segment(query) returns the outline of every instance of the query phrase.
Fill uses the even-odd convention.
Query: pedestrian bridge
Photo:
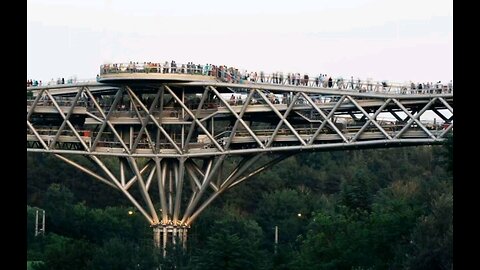
[[[154,229],[155,244],[166,246],[169,237],[186,242],[188,228],[203,210],[222,193],[265,170],[284,159],[302,151],[322,151],[437,144],[443,142],[453,131],[453,85],[400,84],[370,81],[300,77],[298,73],[243,73],[231,68],[212,66],[207,68],[191,65],[164,66],[150,63],[145,65],[117,64],[103,65],[96,81],[82,83],[27,87],[27,152],[49,153],[107,185],[120,191],[145,217]],[[228,171],[222,165],[227,157],[235,158],[234,167]],[[89,167],[76,161],[74,155],[87,157],[93,165]],[[152,193],[159,195],[160,212],[154,208]],[[141,196],[136,199],[131,191],[135,186]],[[112,165],[111,157],[115,157],[116,165]]]

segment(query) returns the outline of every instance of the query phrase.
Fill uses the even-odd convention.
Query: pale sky
[[[411,80],[418,82],[439,81],[446,82],[453,78],[453,0],[344,0],[340,1],[324,0],[276,0],[272,1],[250,0],[233,1],[217,0],[179,1],[149,0],[27,0],[27,78],[47,81],[52,78],[76,76],[80,79],[95,78],[101,64],[116,62],[143,61],[161,62],[174,60],[178,63],[189,62],[233,66],[241,69],[270,72],[276,71],[308,73],[312,77],[321,73],[333,76],[368,78],[393,82],[403,82]]]

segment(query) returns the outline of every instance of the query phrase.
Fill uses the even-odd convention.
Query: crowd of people
[[[105,64],[101,66],[101,75],[107,74],[124,73],[142,73],[183,74],[210,76],[216,77],[219,81],[231,83],[263,83],[287,85],[319,87],[327,88],[348,89],[357,90],[361,92],[372,91],[388,91],[393,87],[399,89],[401,93],[406,94],[410,90],[411,93],[449,93],[453,91],[453,80],[445,85],[439,81],[435,83],[430,82],[424,83],[418,83],[410,82],[410,86],[406,83],[400,84],[390,84],[385,81],[379,82],[375,82],[370,79],[365,80],[355,79],[352,75],[349,81],[340,77],[334,78],[325,74],[321,74],[311,77],[307,74],[302,74],[298,72],[291,72],[287,73],[279,72],[275,72],[268,74],[262,71],[249,71],[223,65],[218,66],[208,63],[204,65],[189,62],[186,64],[178,64],[173,59],[171,62],[165,61],[163,64],[159,62],[135,62],[115,64]]]
[[[27,87],[38,86],[42,86],[42,82],[40,79],[39,81],[30,79],[28,80],[27,81]]]
[[[48,85],[52,85],[71,84],[76,83],[76,79],[77,78],[73,77],[67,80],[66,80],[63,78],[57,78],[56,82],[53,78],[46,84]],[[41,80],[28,79],[27,82],[27,87],[32,87],[41,86],[43,85]]]
[[[219,66],[207,63],[205,65],[190,63],[180,65],[173,60],[170,62],[166,61],[165,63],[143,62],[144,63],[135,62],[116,64],[105,64],[101,66],[101,75],[105,74],[126,73],[158,73],[167,74],[171,73],[210,76],[214,76],[223,82],[236,83],[243,83],[247,82],[279,84],[298,85],[308,86],[312,81],[316,86],[333,87],[335,83],[331,76],[327,78],[327,74],[321,74],[317,77],[311,79],[308,74],[292,73],[275,72],[271,74],[266,74],[262,71],[258,72],[254,71],[248,72],[249,71],[223,65]]]
[[[398,92],[403,94],[412,93],[410,94],[420,93],[424,94],[433,93],[451,93],[453,90],[453,80],[444,85],[441,81],[434,82],[414,82],[398,84],[388,83],[386,81],[376,82],[371,79],[364,80],[356,79],[352,76],[348,80],[341,77],[334,78],[326,74],[321,74],[311,77],[307,74],[302,74],[298,72],[288,72],[290,73],[277,72],[269,73],[243,70],[233,67],[229,67],[225,65],[214,65],[208,63],[204,65],[189,62],[186,64],[178,64],[173,59],[171,62],[165,61],[163,64],[159,62],[138,62],[107,64],[101,65],[100,70],[100,75],[122,73],[150,73],[173,74],[184,74],[208,76],[212,76],[221,82],[234,83],[263,83],[285,85],[305,86],[356,90],[360,92],[375,91],[390,91],[393,87]],[[42,81],[32,80],[27,80],[27,87],[36,86],[42,86]],[[56,82],[53,78],[46,85],[65,84],[65,78],[58,78]],[[66,83],[75,83],[76,79],[69,79]],[[97,81],[100,77],[97,74]]]

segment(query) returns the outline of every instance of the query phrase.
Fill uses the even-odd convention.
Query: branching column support
[[[147,220],[152,228],[155,247],[162,249],[165,257],[168,243],[186,246],[188,229],[204,210],[226,191],[242,183],[301,150],[351,149],[357,147],[393,146],[403,144],[429,144],[441,142],[453,128],[453,96],[444,94],[422,96],[356,92],[330,89],[261,84],[230,84],[226,86],[219,82],[158,83],[139,81],[131,86],[121,83],[112,84],[109,88],[104,85],[86,85],[66,88],[58,91],[53,87],[38,89],[36,99],[27,101],[27,151],[48,153],[110,187],[121,192]],[[434,129],[419,118],[427,111],[432,111],[446,123]],[[243,104],[231,104],[227,97],[230,93],[246,94]],[[393,130],[382,118],[387,112],[397,120]],[[288,104],[273,103],[274,97],[289,94]],[[88,157],[93,163],[83,164],[69,154]],[[316,102],[316,95],[336,97],[329,102]],[[164,109],[173,107],[175,112],[182,112],[176,117],[170,117]],[[126,111],[117,105],[129,98],[130,107]],[[210,97],[215,97],[217,106],[205,106]],[[239,157],[237,163],[227,162],[227,157]],[[206,137],[204,143],[197,139],[201,135]],[[88,98],[87,105],[81,98]],[[191,103],[193,94],[195,102]]]

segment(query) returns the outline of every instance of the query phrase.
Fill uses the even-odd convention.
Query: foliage
[[[136,243],[129,239],[121,239],[116,237],[112,237],[104,242],[102,246],[97,248],[95,253],[92,258],[92,265],[94,265],[96,269],[101,270],[103,269],[114,270],[153,269],[157,264],[157,255],[151,244],[143,243]]]
[[[47,237],[46,244],[44,253],[43,264],[34,265],[35,270],[42,270],[47,269],[52,270],[69,269],[74,270],[79,269],[89,269],[91,266],[91,258],[93,251],[91,244],[84,240],[76,240],[51,233]]]
[[[262,269],[262,255],[266,252],[260,248],[260,241],[263,237],[263,232],[256,222],[252,220],[245,220],[232,216],[227,216],[224,220],[215,221],[206,240],[205,245],[200,248],[194,248],[190,269],[220,269],[224,270],[247,269]]]
[[[47,155],[27,155],[27,259],[45,262],[36,264],[35,269],[117,269],[219,269],[452,269],[453,205],[452,175],[453,163],[453,139],[449,139],[445,145],[330,152],[304,153],[292,157],[225,193],[199,217],[190,230],[187,251],[177,244],[168,247],[168,255],[165,259],[152,246],[152,232],[141,214],[128,215],[129,203],[117,192]],[[46,210],[47,234],[43,237],[34,237],[35,206]],[[274,227],[279,227],[279,245],[274,247]],[[107,158],[103,161],[115,168],[119,165]],[[224,166],[232,168],[236,165],[227,160]],[[84,166],[90,166],[85,160],[75,159]]]

